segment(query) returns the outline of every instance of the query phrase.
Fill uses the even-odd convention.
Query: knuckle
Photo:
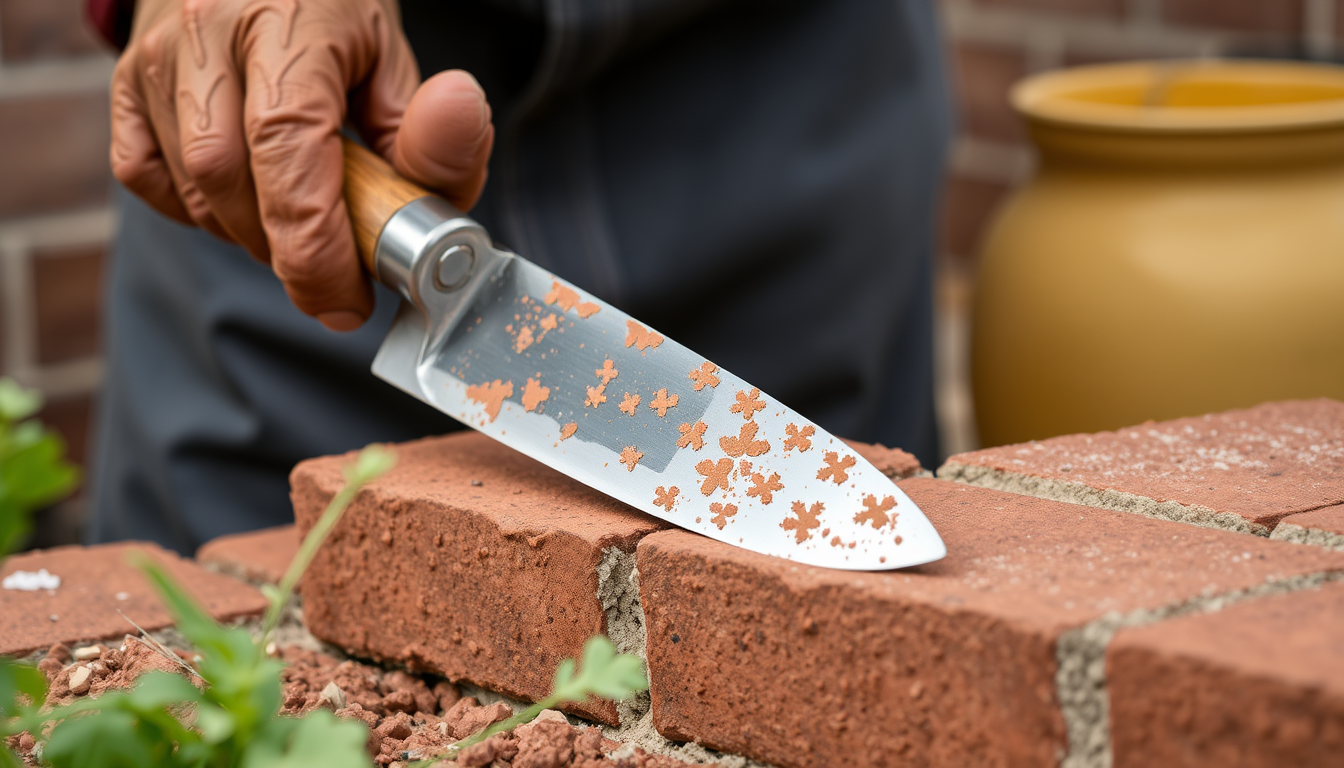
[[[195,137],[184,143],[181,148],[181,156],[182,166],[186,173],[203,186],[213,188],[226,183],[234,178],[243,166],[244,154],[241,149],[233,146],[221,136],[208,135]]]
[[[122,185],[134,191],[146,188],[154,176],[152,164],[148,163],[143,157],[131,154],[125,154],[117,152],[117,145],[114,144],[111,162],[111,168],[113,175]]]
[[[182,19],[192,22],[213,16],[222,6],[221,0],[184,0],[181,7]]]
[[[179,196],[184,208],[192,219],[201,226],[213,221],[213,214],[209,205],[202,192],[195,184],[184,182],[179,189]]]

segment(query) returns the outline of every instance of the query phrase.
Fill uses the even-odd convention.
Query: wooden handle
[[[378,239],[385,224],[398,210],[411,201],[433,194],[400,176],[385,160],[347,138],[343,138],[344,170],[344,196],[352,223],[356,244],[361,260],[369,272],[376,275],[375,254]]]

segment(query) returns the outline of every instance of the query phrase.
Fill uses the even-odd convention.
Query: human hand
[[[132,39],[113,75],[111,164],[115,176],[129,189],[163,214],[244,246],[257,260],[270,264],[296,306],[334,331],[354,330],[372,314],[373,295],[356,253],[342,191],[341,128],[348,118],[370,146],[408,178],[442,194],[463,211],[473,206],[481,193],[494,134],[490,110],[479,84],[464,71],[444,72],[420,85],[417,67],[401,29],[395,0],[138,0]]]

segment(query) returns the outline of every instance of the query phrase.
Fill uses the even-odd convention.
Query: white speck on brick
[[[28,591],[53,590],[59,588],[61,584],[61,580],[59,576],[51,574],[45,568],[35,572],[18,570],[5,577],[0,584],[5,590]]]

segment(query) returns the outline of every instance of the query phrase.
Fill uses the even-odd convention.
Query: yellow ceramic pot
[[[1181,62],[1097,66],[1046,74],[1024,81],[1013,92],[1013,103],[1026,119],[1040,158],[1039,172],[1001,211],[987,236],[981,259],[972,331],[972,376],[981,442],[994,445],[1215,411],[1277,399],[1327,396],[1344,400],[1344,68],[1269,62]]]

